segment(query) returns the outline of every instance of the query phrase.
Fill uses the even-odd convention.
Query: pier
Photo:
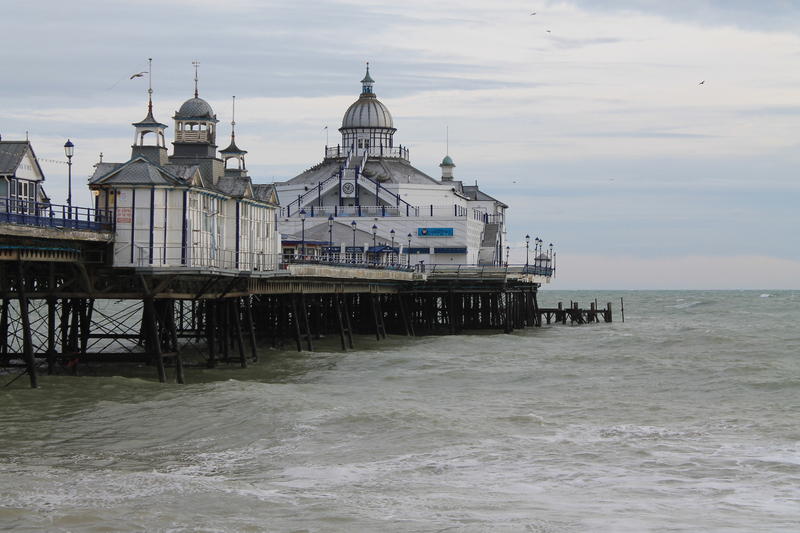
[[[255,183],[248,172],[235,130],[235,96],[232,101],[229,146],[217,150],[218,118],[210,103],[199,96],[197,69],[193,94],[174,112],[172,151],[166,146],[166,125],[154,117],[152,79],[148,84],[146,116],[133,124],[134,141],[127,162],[98,161],[88,182],[94,207],[72,206],[71,163],[76,143],[65,143],[69,179],[67,205],[53,205],[43,188],[45,177],[29,141],[0,141],[0,312],[0,367],[20,370],[12,380],[27,374],[34,388],[41,373],[79,373],[97,363],[150,365],[159,381],[185,383],[185,366],[247,365],[257,360],[260,346],[313,351],[322,338],[335,338],[341,350],[355,349],[359,335],[396,336],[442,335],[481,330],[507,333],[544,324],[611,322],[611,307],[541,309],[537,289],[550,282],[556,271],[556,251],[538,237],[524,236],[525,264],[511,264],[506,222],[508,206],[479,187],[457,179],[453,158],[446,154],[439,165],[442,175],[436,179],[411,164],[409,148],[394,140],[396,129],[389,109],[377,99],[368,67],[357,99],[343,114],[340,143],[324,150],[323,160],[285,182]]]
[[[374,335],[378,341],[390,335],[409,336],[455,334],[466,331],[491,330],[508,333],[528,327],[540,327],[543,323],[580,324],[612,320],[610,303],[605,309],[579,309],[577,304],[553,309],[539,308],[537,290],[552,274],[552,269],[538,265],[498,266],[434,265],[425,266],[397,263],[377,264],[291,257],[274,258],[274,270],[241,270],[208,266],[162,267],[158,266],[110,267],[113,251],[106,226],[80,230],[45,228],[34,236],[20,236],[20,229],[12,224],[1,224],[0,237],[0,366],[27,373],[32,387],[37,387],[39,373],[80,373],[83,365],[99,363],[134,363],[151,365],[158,381],[185,383],[185,365],[199,365],[211,368],[231,364],[244,367],[257,360],[260,346],[313,351],[320,337],[334,337],[343,352],[356,348],[358,335]],[[85,238],[84,231],[94,231],[92,238]]]

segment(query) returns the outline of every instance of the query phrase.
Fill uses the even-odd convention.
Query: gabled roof
[[[254,199],[275,205],[279,205],[279,202],[276,188],[274,184],[253,184],[252,186]]]
[[[30,155],[36,166],[39,174],[44,178],[44,174],[37,160],[30,141],[0,141],[0,175],[13,176],[16,172],[26,153],[30,150]]]
[[[216,189],[229,196],[239,198],[250,198],[254,197],[251,182],[250,177],[221,177],[216,184]]]
[[[505,208],[508,208],[508,205],[494,198],[480,190],[477,185],[463,185],[463,192],[468,196],[470,200],[475,201],[491,201],[496,202]]]
[[[94,174],[90,179],[89,184],[168,185],[189,185],[186,180],[175,175],[165,168],[155,164],[140,156],[122,164],[99,163]],[[108,171],[108,165],[114,166]]]

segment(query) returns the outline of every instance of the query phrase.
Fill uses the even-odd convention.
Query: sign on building
[[[454,228],[418,228],[418,237],[450,237],[454,236]]]
[[[119,225],[119,223],[132,223],[132,208],[128,207],[118,207],[116,210],[116,221]]]

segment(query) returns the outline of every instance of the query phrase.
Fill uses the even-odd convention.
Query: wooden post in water
[[[622,297],[620,297],[621,309],[621,314],[623,324],[625,322],[624,313],[624,302]]]
[[[27,372],[29,375],[31,388],[38,388],[38,383],[33,347],[28,304],[29,302],[26,294],[25,281],[21,260],[18,264],[18,285],[17,290],[19,302],[19,312],[22,326],[23,354]]]

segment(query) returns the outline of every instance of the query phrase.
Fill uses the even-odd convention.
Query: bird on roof
[[[705,80],[701,81],[698,85],[702,85],[705,84]]]
[[[138,77],[142,77],[149,72],[146,71],[144,71],[131,75],[129,79],[133,79]]]

